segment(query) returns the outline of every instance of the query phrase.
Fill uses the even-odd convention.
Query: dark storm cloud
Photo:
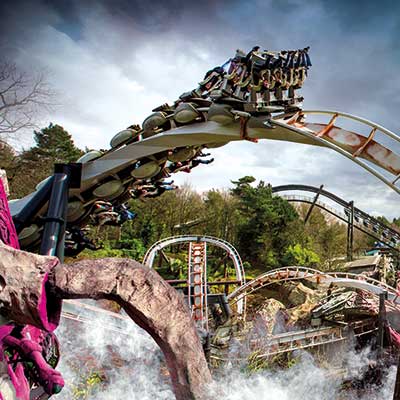
[[[81,39],[82,27],[82,22],[80,12],[79,2],[70,0],[59,0],[55,1],[51,0],[43,0],[43,4],[49,9],[58,15],[59,21],[55,24],[55,28],[71,37],[72,39],[77,40]]]
[[[392,0],[372,1],[354,1],[338,0],[333,3],[329,0],[323,0],[324,5],[332,17],[336,19],[345,31],[367,31],[371,34],[378,34],[394,21],[398,21],[398,14],[400,10],[400,4],[397,2]]]
[[[54,71],[54,84],[68,95],[71,102],[57,118],[73,132],[81,146],[105,146],[113,130],[141,121],[150,110],[162,102],[174,100],[179,94],[196,86],[204,72],[232,56],[236,48],[248,49],[257,44],[266,49],[298,48],[310,45],[313,65],[303,91],[306,109],[335,109],[366,117],[396,132],[400,129],[397,116],[400,105],[400,48],[397,43],[400,36],[400,3],[391,1],[265,0],[238,1],[230,0],[221,1],[103,0],[44,0],[40,1],[0,1],[0,48],[2,56],[7,55],[23,65],[45,67]],[[212,177],[208,169],[198,173],[200,186],[205,182],[226,186],[231,178],[238,178],[242,174],[252,174],[267,181],[270,174],[275,184],[301,182],[317,185],[325,182],[332,191],[365,203],[371,197],[371,209],[398,215],[393,194],[387,194],[382,183],[336,153],[310,147],[269,142],[252,146],[244,145],[214,151],[217,157],[230,160],[231,172],[224,171],[223,165]]]

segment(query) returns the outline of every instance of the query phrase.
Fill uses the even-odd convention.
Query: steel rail
[[[390,237],[386,238],[383,236],[376,233],[372,230],[365,228],[363,224],[357,221],[353,221],[353,226],[358,230],[379,241],[383,243],[394,250],[399,251],[399,247],[395,244],[400,243],[400,233],[397,232],[391,229],[384,224],[380,222],[378,225],[383,232],[390,232]],[[348,218],[347,220],[346,215],[341,213],[337,210],[332,207],[321,201],[317,200],[315,203],[315,206],[327,212],[343,222],[348,223]],[[304,196],[290,195],[281,195],[279,196],[289,202],[298,202],[310,204],[314,204],[314,199],[310,197],[308,198]],[[395,238],[395,243],[390,239]],[[392,235],[391,231],[395,232]]]
[[[336,195],[324,189],[322,189],[312,186],[300,184],[290,184],[284,185],[275,186],[271,188],[273,194],[274,193],[285,191],[304,191],[309,192],[316,193],[320,192],[320,195],[329,199],[333,201],[347,209],[351,208],[350,207],[350,203]],[[392,228],[384,224],[374,217],[370,215],[358,208],[354,206],[354,211],[356,216],[361,218],[375,225],[379,226],[383,229],[389,232],[393,235],[398,235],[400,240],[400,233],[396,231]]]
[[[367,291],[375,295],[386,294],[388,300],[397,305],[400,305],[400,293],[394,288],[375,279],[356,274],[335,272],[325,273],[314,269],[302,267],[286,267],[269,271],[248,282],[244,285],[238,288],[228,296],[228,300],[235,303],[237,297],[243,298],[254,292],[271,284],[283,282],[289,280],[299,280],[303,279],[311,281],[317,284],[330,286],[331,285],[342,287],[346,287],[359,289]]]
[[[240,282],[240,286],[244,285],[246,281],[243,263],[239,254],[235,247],[225,240],[211,236],[203,235],[178,235],[163,239],[153,244],[147,251],[143,259],[143,264],[150,268],[152,268],[157,252],[168,246],[179,243],[196,242],[205,242],[224,249],[228,254],[234,265],[236,276],[236,280]],[[237,305],[237,312],[241,315],[243,315],[245,308],[245,299],[238,298],[236,303]]]
[[[354,329],[354,338],[373,333],[377,330],[373,321],[359,321],[353,326],[347,325],[343,327],[325,327],[300,331],[290,332],[283,333],[266,337],[261,340],[256,340],[254,348],[263,345],[269,348],[266,352],[253,356],[257,359],[262,359],[270,356],[323,345],[339,342],[347,339],[349,329]],[[248,361],[250,358],[238,357],[231,357],[227,358],[221,357],[211,354],[210,358],[221,361]]]
[[[282,128],[288,129],[316,142],[323,146],[331,149],[335,151],[357,164],[361,167],[380,180],[392,189],[397,193],[400,194],[400,188],[395,185],[381,174],[375,169],[369,166],[366,162],[360,161],[360,159],[355,157],[350,153],[343,149],[339,146],[321,137],[316,136],[316,132],[310,130],[305,127],[301,129],[287,124],[283,122],[275,120],[271,120],[271,124],[274,126],[278,126]]]
[[[147,251],[143,259],[143,264],[151,268],[154,262],[155,257],[158,251],[170,245],[173,245],[179,243],[202,241],[224,249],[232,260],[234,264],[236,273],[237,280],[241,282],[241,286],[246,282],[243,263],[239,254],[235,247],[228,242],[222,239],[206,235],[178,235],[166,238],[165,238],[153,244]]]

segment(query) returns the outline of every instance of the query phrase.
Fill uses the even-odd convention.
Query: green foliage
[[[36,145],[18,155],[13,152],[8,151],[0,157],[0,161],[2,165],[6,169],[9,180],[12,198],[25,196],[33,191],[38,183],[53,173],[55,163],[65,163],[75,161],[84,153],[74,145],[71,135],[60,126],[51,123],[48,127],[44,128],[39,131],[34,131],[34,137]]]
[[[117,241],[111,240],[105,240],[101,242],[101,248],[95,251],[86,249],[79,255],[79,259],[88,258],[96,259],[101,258],[114,258],[112,257],[128,258],[139,261],[143,258],[146,248],[143,243],[140,239],[133,238],[133,239]]]
[[[286,265],[299,265],[330,269],[334,267],[333,259],[346,255],[346,225],[337,222],[315,207],[306,225],[303,220],[310,206],[294,207],[282,198],[273,195],[270,187],[262,182],[257,183],[253,177],[245,177],[234,182],[235,186],[230,191],[212,190],[201,196],[186,185],[178,190],[166,193],[161,197],[144,201],[133,200],[129,203],[138,216],[135,220],[125,223],[121,228],[107,227],[96,230],[94,237],[103,243],[104,248],[96,252],[85,251],[84,256],[97,257],[127,257],[140,261],[148,247],[162,238],[179,234],[204,234],[222,238],[235,245],[245,264],[246,275],[254,277],[265,270]],[[186,275],[187,261],[187,249],[182,244],[164,249],[168,262],[159,254],[155,262],[156,267],[164,277],[171,279],[181,279]],[[208,266],[209,276],[220,279],[234,278],[233,264],[225,252],[210,245],[208,249]],[[367,244],[356,236],[355,247],[365,248]]]
[[[95,371],[86,376],[82,377],[78,383],[72,387],[72,396],[73,400],[84,400],[88,399],[92,396],[94,392],[98,390],[101,385],[104,384],[105,378],[101,373]]]
[[[257,350],[250,354],[247,360],[247,367],[246,369],[248,373],[257,373],[266,370],[276,371],[280,369],[287,369],[291,368],[297,364],[301,358],[293,356],[293,354],[289,352],[275,355],[276,356],[265,357],[261,357],[261,350]]]
[[[44,128],[39,131],[34,131],[34,139],[37,145],[25,152],[25,157],[40,158],[42,161],[47,159],[53,163],[62,162],[74,162],[84,153],[74,145],[71,135],[61,126],[56,124],[50,123],[48,127]]]
[[[4,142],[0,141],[0,167],[1,169],[5,169],[8,173],[8,180],[15,172],[15,163],[17,155],[13,148],[11,146]]]
[[[301,245],[297,243],[297,244],[293,245],[289,245],[284,255],[283,260],[284,265],[292,265],[305,266],[309,267],[316,266],[320,261],[320,257],[313,251],[309,249],[305,248]]]
[[[287,202],[279,197],[272,195],[271,187],[266,185],[261,180],[256,187],[250,185],[256,180],[252,177],[245,177],[233,182],[236,186],[231,192],[239,201],[238,207],[240,218],[238,218],[238,243],[240,248],[242,257],[251,262],[254,267],[261,269],[279,266],[285,253],[287,247],[292,244],[291,233],[291,224],[298,219],[298,215],[295,209]]]
[[[320,256],[320,268],[325,269],[332,269],[335,263],[333,259],[340,257],[344,257],[346,254],[347,238],[347,226],[342,223],[338,223],[337,220],[324,213],[319,208],[314,208],[308,221],[304,226],[303,234],[298,242],[304,247],[312,250]],[[309,210],[309,205],[304,205],[298,208],[302,220]],[[355,247],[359,246],[356,241]]]

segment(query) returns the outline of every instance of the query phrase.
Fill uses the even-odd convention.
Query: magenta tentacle
[[[12,335],[15,325],[11,323],[4,326],[0,327],[0,361],[8,363],[7,371],[15,390],[16,396],[19,400],[29,400],[30,396],[30,386],[25,373],[24,365],[20,362],[16,363],[5,354],[5,350],[9,349],[16,352],[16,358],[23,358],[24,360],[33,362],[37,370],[39,378],[39,383],[48,394],[58,393],[64,385],[64,381],[60,373],[56,371],[48,365],[42,354],[42,348],[40,344],[44,336],[44,332],[38,328],[31,325],[25,325],[21,332],[22,337],[18,338]],[[18,237],[9,210],[6,193],[1,178],[0,181],[0,241],[9,246],[15,249],[19,249]],[[43,277],[40,295],[37,304],[37,314],[39,318],[41,326],[48,331],[52,331],[58,326],[59,315],[55,315],[55,318],[50,319],[47,310],[47,298],[45,285],[48,279],[48,272],[46,272]],[[58,263],[55,259],[53,265],[49,265],[49,271]],[[4,400],[2,395],[0,392],[0,400]]]
[[[14,226],[8,205],[7,197],[2,180],[0,178],[0,240],[6,244],[17,249],[20,249],[17,233]]]
[[[64,385],[64,381],[60,373],[49,366],[43,357],[42,352],[42,347],[37,343],[43,339],[43,332],[36,328],[31,326],[28,326],[23,329],[26,336],[30,332],[31,339],[24,338],[18,339],[11,335],[7,336],[3,339],[3,343],[18,351],[19,356],[26,360],[32,361],[36,367],[39,377],[38,381],[47,393],[51,394],[59,392]]]

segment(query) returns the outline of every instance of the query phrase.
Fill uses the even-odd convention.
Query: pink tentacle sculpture
[[[17,254],[18,250],[13,250],[4,256],[3,265],[8,264],[0,276],[0,285],[1,315],[10,315],[10,308],[15,308],[12,312],[12,322],[0,327],[0,361],[6,363],[8,375],[13,385],[16,397],[21,400],[30,400],[30,385],[28,379],[27,361],[31,363],[35,381],[42,386],[46,393],[51,394],[60,392],[64,384],[61,374],[50,367],[44,358],[44,337],[51,334],[45,332],[54,330],[58,326],[61,308],[61,301],[59,300],[52,304],[48,304],[45,287],[49,272],[57,263],[56,259],[48,259],[42,264],[36,284],[27,291],[24,285],[27,280],[33,278],[32,271],[27,271],[27,275],[20,281],[14,280],[22,271]],[[14,249],[19,249],[18,237],[10,214],[6,194],[2,180],[0,178],[0,241],[10,246]],[[52,313],[53,320],[48,319],[47,306],[56,307],[57,311]],[[15,299],[20,298],[21,302],[16,308]],[[1,393],[0,400],[6,400]],[[13,290],[5,290],[6,285]],[[10,285],[10,281],[15,283]]]
[[[2,179],[0,179],[0,240],[4,243],[19,250],[19,245],[18,238],[12,219],[8,205],[7,196],[3,183]]]

